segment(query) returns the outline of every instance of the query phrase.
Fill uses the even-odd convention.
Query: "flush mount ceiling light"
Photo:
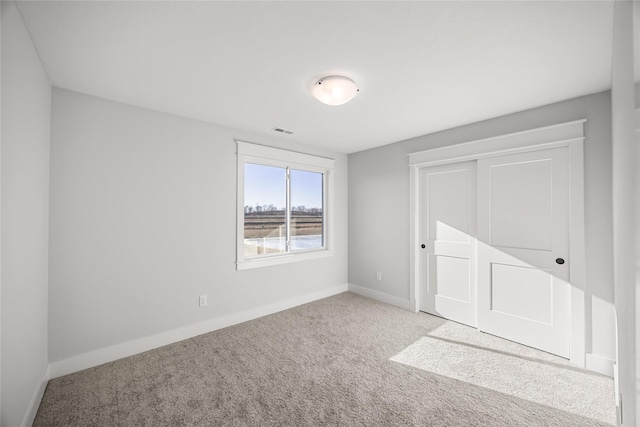
[[[329,76],[321,79],[313,85],[312,93],[314,97],[324,104],[332,106],[336,106],[344,104],[352,99],[356,95],[359,90],[353,80],[343,76]]]

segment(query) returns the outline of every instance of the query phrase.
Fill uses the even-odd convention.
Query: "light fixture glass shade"
[[[352,99],[356,95],[359,90],[354,82],[349,78],[341,76],[329,76],[321,79],[315,84],[312,90],[314,97],[324,104],[332,106],[336,106],[344,104]]]

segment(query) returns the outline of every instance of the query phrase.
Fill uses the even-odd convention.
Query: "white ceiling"
[[[54,86],[156,110],[347,153],[354,152],[610,88],[613,1],[403,2],[399,1],[315,2],[183,2],[28,1],[17,4],[51,81]],[[361,91],[350,103],[337,107],[326,106],[313,99],[308,89],[319,77],[335,74],[344,74],[357,82]],[[271,130],[276,126],[294,131],[294,135],[282,135]]]

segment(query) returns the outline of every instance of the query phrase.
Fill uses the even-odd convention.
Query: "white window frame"
[[[281,149],[240,141],[236,141],[237,145],[237,218],[236,233],[237,237],[236,252],[236,270],[243,270],[327,257],[333,256],[334,224],[333,208],[334,192],[334,168],[335,160],[327,158]],[[267,254],[250,257],[244,257],[244,167],[246,163],[285,168],[319,173],[323,173],[323,247],[306,250],[298,250],[285,253]],[[290,212],[286,212],[286,219],[290,222]]]

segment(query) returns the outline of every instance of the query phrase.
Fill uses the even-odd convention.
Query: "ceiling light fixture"
[[[321,79],[313,85],[312,93],[314,97],[324,104],[332,106],[336,106],[344,104],[352,99],[359,91],[354,81],[344,76],[329,76]]]

